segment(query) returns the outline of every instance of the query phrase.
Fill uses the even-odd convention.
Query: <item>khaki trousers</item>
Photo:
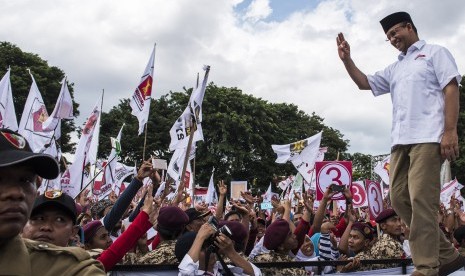
[[[392,207],[410,229],[409,241],[413,262],[417,270],[425,275],[437,275],[439,265],[451,262],[458,257],[458,253],[440,229],[437,221],[440,203],[440,172],[441,164],[440,145],[436,143],[423,143],[425,144],[399,145],[392,148],[390,163],[390,186]]]

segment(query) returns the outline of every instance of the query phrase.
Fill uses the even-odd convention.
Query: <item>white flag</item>
[[[383,182],[389,185],[389,178],[390,160],[390,155],[389,155],[382,160],[383,161],[378,162],[374,169],[374,172],[380,176]]]
[[[155,57],[155,45],[144,72],[142,76],[139,84],[132,96],[130,100],[130,105],[132,109],[131,114],[137,117],[139,122],[139,128],[138,135],[144,132],[144,127],[148,120],[153,82],[154,63]]]
[[[124,164],[117,162],[116,165],[114,176],[115,181],[114,182],[112,188],[112,190],[116,192],[117,195],[119,195],[121,190],[121,186],[124,180],[125,179],[129,176],[137,174],[137,170],[135,166],[133,167],[124,165]]]
[[[279,198],[279,194],[277,193],[272,192],[272,185],[271,182],[265,194],[262,195],[263,199],[263,202],[272,202],[270,201],[274,198],[273,197],[277,199]]]
[[[88,182],[86,181],[91,177],[91,173],[88,169],[91,165],[95,164],[96,160],[93,160],[91,148],[98,146],[93,141],[96,135],[98,135],[99,126],[99,122],[101,111],[102,98],[100,98],[93,109],[84,126],[81,135],[80,140],[75,152],[75,156],[73,164],[69,166],[63,175],[61,183],[63,191],[70,195],[71,197],[75,197]],[[96,150],[92,151],[96,153]]]
[[[295,142],[290,144],[284,145],[272,145],[273,150],[277,155],[276,163],[285,163],[290,160],[296,168],[301,174],[306,181],[310,183],[312,180],[312,172],[314,168],[315,163],[320,155],[320,144],[322,135],[322,131],[313,136],[306,139]]]
[[[205,199],[206,204],[211,205],[209,204],[213,204],[217,202],[217,195],[214,184],[214,169],[213,171],[210,180],[207,192]]]
[[[106,198],[110,193],[112,190],[112,188],[116,186],[116,177],[115,179],[116,174],[117,156],[117,152],[115,148],[112,148],[112,149],[109,156],[103,173],[102,184],[100,188],[100,194],[98,195],[100,199]],[[124,123],[118,134],[116,139],[119,143],[121,139],[122,132],[124,125]]]
[[[73,105],[71,96],[68,88],[67,81],[65,76],[62,81],[62,85],[60,93],[58,97],[57,102],[54,109],[52,113],[48,118],[43,124],[43,131],[52,131],[56,129],[59,124],[61,119],[73,119]],[[55,132],[55,139],[59,139],[61,135],[61,131],[59,132]]]
[[[453,180],[447,183],[445,183],[444,187],[442,187],[440,195],[440,202],[443,203],[446,209],[450,208],[450,204],[451,196],[455,194],[458,189],[457,190],[457,185],[458,183],[456,179]]]
[[[41,95],[34,78],[31,73],[32,82],[29,94],[25,104],[19,126],[18,132],[27,139],[31,148],[34,152],[45,152],[54,142],[54,131],[47,131],[43,129],[43,124],[48,118],[48,113]]]
[[[208,66],[204,66],[205,73],[204,78],[202,84],[195,89],[192,93],[190,97],[188,105],[181,116],[177,119],[170,130],[171,142],[169,147],[170,151],[172,151],[178,148],[186,148],[192,129],[196,128],[193,139],[193,143],[203,140],[203,133],[201,125],[202,119],[202,104],[207,84],[210,67]],[[192,118],[196,126],[194,127],[190,125]]]
[[[182,171],[185,158],[186,150],[185,148],[179,148],[174,151],[174,152],[169,163],[167,171],[168,176],[175,180],[176,182],[179,181]]]
[[[0,82],[0,128],[7,128],[17,132],[18,129],[18,125],[13,101],[11,85],[10,78],[10,67]]]

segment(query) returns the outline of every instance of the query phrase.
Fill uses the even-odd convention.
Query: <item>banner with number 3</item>
[[[352,184],[351,189],[353,205],[354,208],[367,207],[368,205],[367,195],[364,183],[363,181],[353,181]]]
[[[368,202],[370,213],[370,219],[375,220],[378,216],[383,210],[384,209],[382,192],[380,184],[374,181],[370,180],[365,180],[366,191],[367,193]]]

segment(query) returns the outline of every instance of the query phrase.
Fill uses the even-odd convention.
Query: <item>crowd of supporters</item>
[[[22,239],[28,242],[36,242],[37,248],[51,248],[55,250],[69,250],[75,254],[88,254],[109,273],[117,264],[131,265],[160,264],[177,265],[179,270],[166,273],[182,275],[311,275],[317,272],[317,268],[312,266],[291,268],[258,268],[256,264],[274,262],[349,260],[345,265],[324,267],[324,274],[382,269],[391,267],[397,264],[361,264],[361,260],[410,258],[408,229],[388,203],[375,220],[371,220],[366,208],[353,209],[351,191],[346,188],[341,192],[346,200],[346,211],[342,213],[335,207],[331,199],[337,192],[329,187],[317,205],[311,191],[294,194],[295,200],[272,198],[273,209],[260,210],[262,196],[241,191],[241,199],[227,199],[228,189],[223,180],[218,183],[219,198],[217,204],[210,206],[202,202],[190,203],[190,199],[182,187],[175,191],[169,180],[162,184],[159,172],[154,169],[150,161],[146,161],[140,167],[135,177],[120,196],[112,194],[108,199],[94,201],[90,192],[84,191],[75,199],[60,191],[48,191],[34,198],[27,220],[20,230]],[[450,208],[443,208],[438,215],[438,223],[461,255],[465,252],[465,216],[460,203],[452,198]],[[14,200],[4,189],[17,189],[3,175],[17,173],[19,180],[24,173],[35,174],[29,167],[15,168],[23,163],[7,163],[1,164],[2,201]],[[10,217],[2,213],[0,217],[4,228]],[[40,184],[41,178],[34,174],[34,191]],[[41,171],[39,175],[48,177],[51,173]],[[34,158],[49,158],[31,153]],[[18,195],[17,200],[25,198]]]

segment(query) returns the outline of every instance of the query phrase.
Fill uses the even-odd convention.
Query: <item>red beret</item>
[[[96,220],[92,221],[83,226],[84,233],[84,237],[85,243],[89,243],[91,240],[95,235],[99,229],[103,227],[103,225],[101,221],[99,220]]]
[[[372,240],[373,238],[373,230],[368,224],[361,222],[355,222],[352,226],[351,230],[355,230],[360,232],[366,239]]]
[[[182,230],[189,221],[189,217],[183,210],[178,207],[172,206],[162,207],[159,212],[157,223],[158,227],[161,227],[167,230]]]
[[[397,216],[396,212],[391,208],[383,210],[380,214],[379,214],[375,220],[378,223],[384,222],[386,220],[391,217],[396,216]]]
[[[247,231],[245,227],[241,222],[235,221],[221,221],[218,226],[221,227],[226,224],[231,231],[232,235],[231,239],[237,244],[244,244],[246,236],[247,236]]]
[[[274,250],[280,246],[286,239],[290,231],[289,223],[286,220],[282,219],[278,219],[266,228],[263,245],[269,250]]]

